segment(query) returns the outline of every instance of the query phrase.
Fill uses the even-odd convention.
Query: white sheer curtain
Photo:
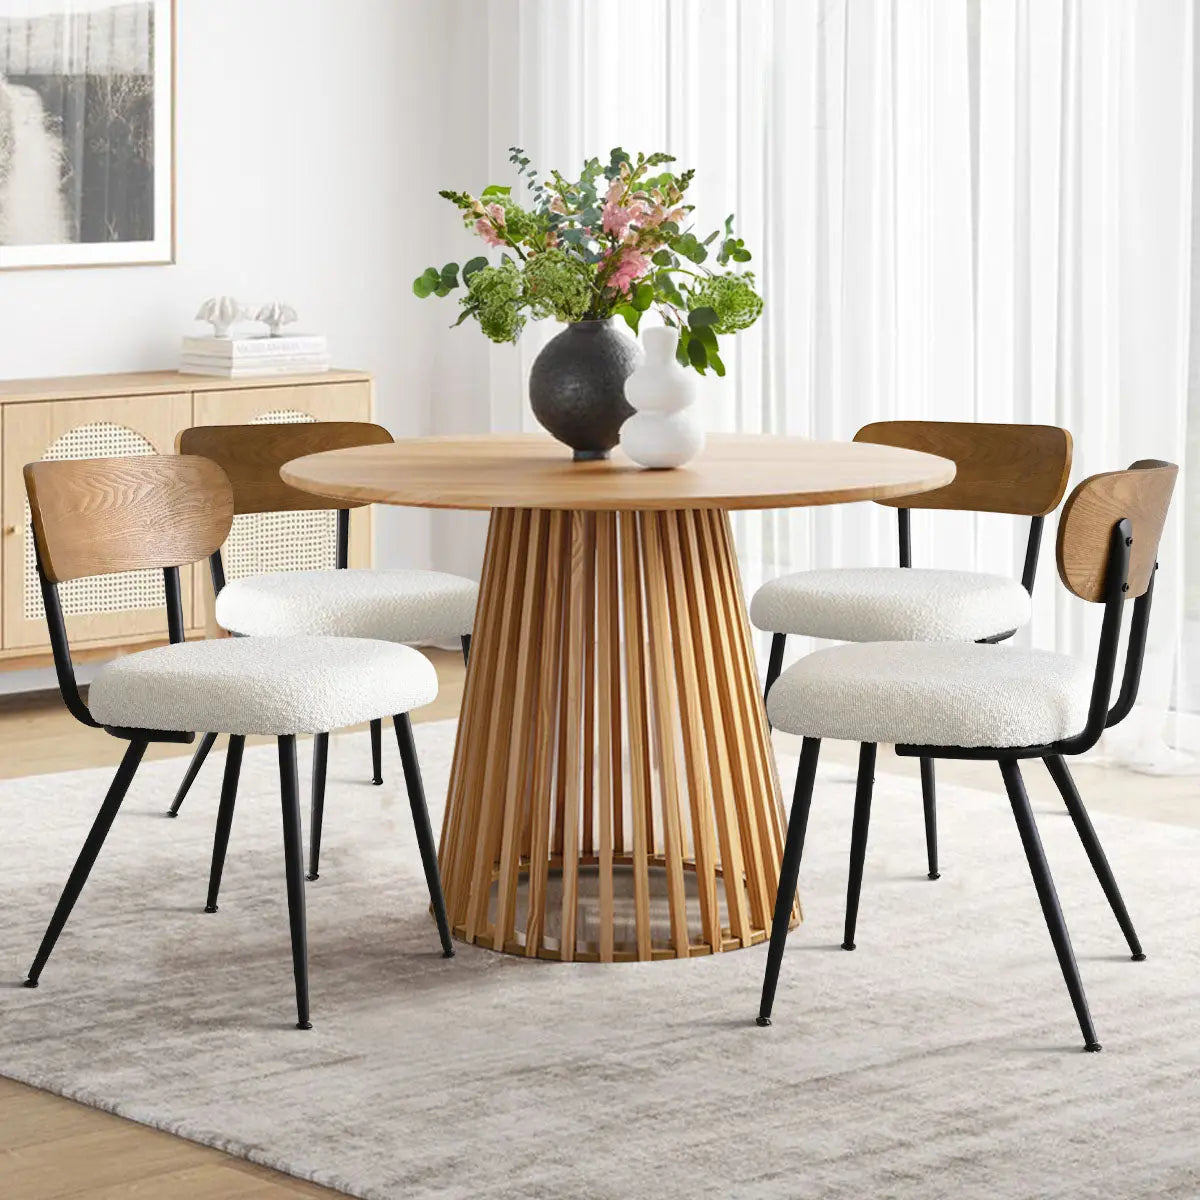
[[[1065,424],[1076,437],[1075,478],[1148,456],[1184,461],[1191,331],[1194,15],[1190,0],[662,0],[491,0],[487,8],[487,121],[492,182],[506,181],[505,147],[519,143],[541,167],[573,171],[584,158],[612,148],[667,150],[696,170],[697,224],[712,229],[734,211],[767,301],[764,320],[729,347],[727,379],[706,381],[702,394],[710,428],[848,438],[866,421],[892,416]],[[767,575],[809,566],[896,561],[894,515],[872,505],[747,515],[736,526],[748,589]],[[1179,705],[1185,569],[1196,578],[1200,545],[1185,564],[1182,491],[1165,544],[1140,719],[1114,753],[1155,770],[1176,762],[1162,739],[1165,712]],[[1000,516],[916,515],[913,550],[917,563],[1019,573],[1026,525]],[[1049,537],[1027,642],[1088,656],[1094,645],[1094,617],[1055,584]],[[551,327],[528,330],[518,350],[494,349],[488,359],[488,419],[498,429],[530,424],[522,380]]]

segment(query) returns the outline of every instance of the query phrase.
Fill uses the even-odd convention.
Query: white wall
[[[0,272],[0,378],[161,368],[175,364],[180,333],[202,331],[190,321],[204,296],[229,292],[252,302],[282,296],[297,306],[305,328],[327,332],[337,364],[371,371],[376,375],[378,419],[400,437],[429,430],[433,332],[446,324],[445,314],[411,296],[411,280],[427,263],[431,223],[441,208],[443,132],[439,99],[453,85],[446,21],[460,0],[178,0],[177,133],[177,264],[170,267]],[[381,511],[377,547],[381,563],[425,565],[430,559],[429,518],[421,512]]]

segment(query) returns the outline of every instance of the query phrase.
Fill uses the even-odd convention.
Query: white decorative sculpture
[[[259,307],[254,317],[255,320],[267,324],[271,337],[279,337],[283,326],[295,322],[298,318],[297,312],[292,306],[280,301],[274,301]]]
[[[249,309],[235,298],[231,296],[220,296],[207,299],[199,308],[195,320],[206,321],[213,326],[213,336],[219,338],[228,338],[233,324],[240,320],[250,319]]]
[[[644,468],[670,468],[682,466],[700,453],[705,446],[705,433],[691,407],[695,398],[695,381],[692,373],[679,365],[675,357],[679,330],[666,326],[646,329],[642,336],[646,352],[644,362],[625,380],[625,397],[636,411],[620,428],[620,445],[628,456]]]

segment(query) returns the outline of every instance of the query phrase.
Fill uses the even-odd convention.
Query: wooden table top
[[[286,464],[280,473],[287,483],[332,499],[449,509],[530,508],[597,511],[719,508],[730,510],[813,506],[911,495],[943,486],[954,478],[953,461],[925,453],[870,443],[830,442],[770,435],[713,434],[702,454],[683,469],[643,470],[616,449],[609,461],[574,463],[569,449],[545,435],[487,435],[425,438],[332,451],[303,457]]]

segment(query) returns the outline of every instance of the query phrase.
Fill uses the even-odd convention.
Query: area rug
[[[215,753],[177,821],[161,817],[183,769],[182,759],[144,766],[38,991],[18,986],[110,775],[94,770],[0,784],[0,1073],[361,1197],[411,1200],[763,1198],[1195,1198],[1200,1191],[1200,928],[1196,903],[1200,832],[1097,814],[1095,819],[1150,957],[1134,965],[1062,809],[1044,805],[1039,818],[1105,1052],[1086,1056],[1003,796],[943,787],[941,801],[942,880],[924,879],[920,797],[913,784],[879,776],[855,953],[840,951],[853,785],[838,771],[818,780],[801,883],[808,921],[790,936],[772,1028],[754,1026],[765,947],[690,961],[610,966],[527,962],[462,945],[453,961],[440,958],[394,750],[383,789],[368,785],[363,735],[333,739],[320,880],[307,889],[314,1030],[295,1031],[274,750],[247,751],[219,914],[202,913],[221,760]],[[436,824],[449,766],[453,724],[415,727]]]

